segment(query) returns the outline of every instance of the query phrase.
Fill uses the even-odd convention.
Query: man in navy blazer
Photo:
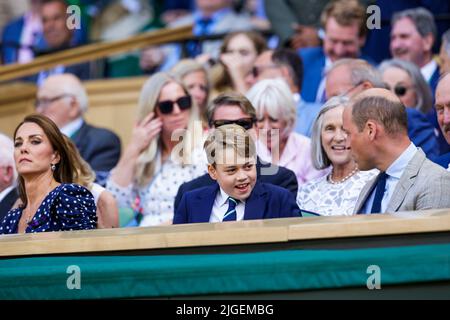
[[[437,122],[438,122],[444,138],[445,138],[449,147],[450,145],[450,73],[446,73],[439,82],[437,86],[436,93],[436,102]],[[435,162],[450,171],[450,152],[442,155],[435,160]]]
[[[84,160],[88,162],[97,175],[97,181],[102,183],[108,173],[117,163],[119,159],[121,151],[121,145],[120,140],[116,134],[109,130],[102,128],[98,128],[90,125],[84,120],[83,116],[88,107],[88,100],[86,90],[78,78],[71,74],[60,74],[49,76],[39,88],[37,94],[36,111],[45,115],[52,119],[64,134],[73,140]]]
[[[300,211],[292,194],[283,188],[257,181],[256,168],[256,148],[253,140],[244,128],[235,124],[228,124],[215,129],[208,137],[205,143],[205,149],[208,161],[208,174],[217,182],[212,185],[191,191],[182,196],[181,202],[174,216],[173,224],[209,222],[219,222],[290,217],[301,217]]]
[[[301,96],[307,102],[314,102],[321,103],[325,102],[325,74],[328,68],[336,61],[343,58],[356,58],[360,57],[360,51],[365,42],[367,30],[366,29],[366,15],[364,7],[356,2],[342,1],[341,0],[331,2],[327,5],[322,13],[322,17],[321,22],[324,30],[323,45],[322,47],[305,48],[298,51],[305,65]]]

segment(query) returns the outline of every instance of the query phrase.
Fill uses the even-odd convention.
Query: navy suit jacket
[[[0,202],[0,220],[1,222],[8,212],[12,207],[18,198],[18,193],[16,188],[13,188]]]
[[[82,126],[75,134],[72,139],[84,160],[88,162],[94,171],[99,172],[110,171],[118,162],[121,152],[121,143],[119,138],[116,134],[109,130],[95,127],[83,122]]]
[[[244,220],[264,219],[290,217],[301,217],[300,211],[296,203],[295,199],[290,192],[283,188],[269,184],[256,181],[255,186],[245,204]],[[175,214],[173,224],[195,223],[200,223],[209,222],[213,206],[216,196],[219,191],[219,185],[216,183],[213,185],[205,187],[186,193],[181,200],[179,207]]]
[[[450,162],[450,152],[448,153],[447,153],[438,157],[434,160],[435,163],[445,168],[446,169],[448,169]]]
[[[411,108],[406,108],[408,125],[408,135],[411,140],[415,145],[423,150],[427,157],[431,159],[436,157],[440,154],[439,149],[439,145],[435,131],[434,127],[428,120],[426,116],[419,111],[415,109]]]
[[[301,95],[304,100],[308,102],[315,102],[317,94],[323,74],[325,66],[325,54],[322,47],[312,47],[308,48],[304,48],[297,51],[301,57],[303,62],[304,70],[302,85]],[[372,64],[374,64],[372,60],[365,56],[360,57]]]
[[[294,198],[296,198],[298,189],[298,184],[296,176],[293,171],[283,167],[274,165],[269,163],[262,163],[258,156],[256,165],[257,173],[257,177],[258,181],[271,184],[276,185],[285,189],[291,192]],[[174,202],[174,211],[176,212],[181,200],[183,195],[189,191],[216,184],[216,181],[211,178],[208,173],[204,175],[192,180],[182,184],[179,188]],[[261,175],[261,168],[270,166],[271,164],[276,170],[277,168],[277,173],[273,175]]]

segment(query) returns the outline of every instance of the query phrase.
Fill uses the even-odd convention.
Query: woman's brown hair
[[[39,114],[33,114],[25,117],[23,121],[17,126],[14,132],[14,142],[15,140],[18,129],[25,123],[34,123],[41,128],[48,139],[54,151],[56,151],[60,157],[60,162],[56,164],[56,168],[53,172],[53,176],[56,181],[60,183],[73,183],[73,177],[75,170],[74,164],[76,160],[76,156],[71,148],[67,144],[64,136],[54,122],[47,117]],[[19,196],[24,208],[27,204],[27,199],[24,180],[19,174],[18,181]]]

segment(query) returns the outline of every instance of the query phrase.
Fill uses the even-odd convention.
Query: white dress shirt
[[[15,186],[14,185],[9,187],[8,187],[1,192],[0,193],[0,202],[7,196],[10,191],[14,189]]]
[[[222,222],[225,215],[227,211],[229,205],[228,201],[229,195],[225,193],[221,187],[220,190],[217,194],[213,205],[210,220],[211,223],[216,222]],[[244,219],[245,207],[245,201],[239,201],[235,208],[236,212],[237,221],[241,221]]]
[[[80,129],[83,124],[83,119],[84,118],[80,117],[75,120],[69,123],[60,129],[61,132],[65,135],[70,138]]]
[[[435,60],[433,59],[423,67],[420,70],[423,76],[427,82],[429,82],[433,74],[438,67],[438,66]]]
[[[327,57],[325,59],[325,64],[324,68],[322,72],[322,76],[321,81],[319,85],[318,90],[316,94],[316,98],[315,102],[318,103],[322,104],[325,102],[323,98],[325,96],[326,84],[326,74],[333,64],[331,60]]]
[[[382,213],[386,212],[387,207],[392,196],[399,181],[407,166],[418,150],[416,146],[412,142],[407,149],[390,165],[386,171],[386,173],[388,176],[386,180],[386,186],[381,205],[381,211]],[[363,212],[366,213],[370,213],[374,199],[375,195],[375,188],[366,202]]]

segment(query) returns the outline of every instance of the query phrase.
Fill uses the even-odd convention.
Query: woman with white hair
[[[377,170],[365,171],[360,171],[351,154],[347,139],[347,135],[344,131],[342,118],[344,106],[349,100],[347,97],[338,96],[332,98],[327,101],[319,113],[314,123],[311,141],[312,143],[312,158],[313,164],[316,169],[331,169],[330,174],[311,181],[299,188],[297,199],[298,206],[303,210],[313,212],[323,216],[342,215],[352,215],[360,192],[366,183],[377,174]]]
[[[310,139],[300,134],[294,132],[296,117],[296,107],[290,90],[286,82],[281,79],[268,79],[257,82],[246,95],[256,110],[257,120],[257,131],[258,135],[257,150],[259,157],[264,161],[273,163],[290,169],[296,174],[299,186],[310,180],[324,175],[326,172],[316,170],[313,166],[311,159],[311,146]]]
[[[138,122],[134,127],[131,141],[121,157],[118,164],[112,171],[107,183],[107,188],[117,199],[119,207],[134,207],[135,211],[142,213],[141,226],[152,226],[172,223],[174,199],[180,185],[206,173],[206,166],[204,156],[201,148],[202,138],[202,127],[198,117],[198,110],[187,90],[181,82],[167,73],[161,72],[151,76],[144,85],[141,91],[138,110]]]

